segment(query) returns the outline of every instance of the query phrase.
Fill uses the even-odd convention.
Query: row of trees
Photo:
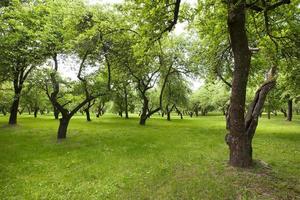
[[[228,132],[226,140],[230,150],[230,165],[244,167],[252,165],[252,142],[258,122],[258,117],[262,112],[266,100],[265,109],[268,113],[280,110],[288,115],[288,119],[292,120],[292,106],[299,101],[300,70],[299,57],[298,1],[281,0],[275,1],[260,1],[232,0],[216,2],[211,0],[199,1],[196,8],[179,0],[153,1],[127,1],[122,4],[111,6],[97,5],[91,6],[80,0],[69,1],[65,0],[23,0],[3,1],[0,5],[0,77],[2,102],[1,107],[2,112],[10,111],[9,124],[16,125],[18,112],[24,109],[35,112],[49,110],[49,101],[56,118],[61,117],[57,135],[58,139],[66,138],[68,124],[74,114],[80,111],[85,113],[89,122],[91,109],[96,109],[98,117],[103,114],[106,102],[113,101],[115,110],[126,117],[130,111],[140,111],[140,125],[145,125],[147,120],[154,114],[160,112],[167,115],[170,120],[170,113],[175,111],[180,115],[206,115],[209,111],[219,109],[226,115]],[[200,76],[207,84],[192,94],[188,79]],[[190,30],[187,35],[178,35],[171,33],[177,22],[187,22]],[[68,73],[73,75],[66,79]],[[272,88],[273,92],[267,97]]]
[[[226,116],[229,103],[229,90],[221,81],[212,83],[206,83],[198,89],[194,91],[190,90],[190,85],[185,79],[179,80],[174,79],[168,82],[163,96],[162,107],[159,112],[162,116],[166,115],[168,120],[171,120],[171,113],[177,114],[183,118],[183,116],[205,116],[210,112],[219,112]],[[97,118],[107,112],[115,113],[128,119],[131,113],[141,113],[142,102],[135,88],[135,84],[129,83],[120,85],[111,91],[110,95],[99,97],[91,101],[81,108],[78,112],[86,115],[87,121],[91,121],[91,113],[95,114]],[[54,119],[58,119],[60,112],[54,109],[45,92],[40,85],[32,85],[36,81],[30,79],[26,81],[30,83],[24,87],[18,110],[20,116],[24,111],[31,115],[32,113],[35,118],[40,114],[48,114],[54,115]],[[266,100],[263,111],[270,120],[271,115],[277,116],[278,113],[282,114],[288,121],[292,121],[293,111],[297,114],[300,114],[300,102],[296,99],[290,103],[290,99],[285,96],[285,91],[276,88],[270,92]],[[0,112],[6,116],[9,111],[13,97],[13,91],[9,84],[2,84],[1,92]],[[75,105],[81,93],[68,94],[65,93],[65,98],[71,108]],[[150,100],[155,107],[159,107],[159,93],[157,89],[150,91]],[[254,96],[255,88],[250,88],[248,91],[246,105],[249,105]]]

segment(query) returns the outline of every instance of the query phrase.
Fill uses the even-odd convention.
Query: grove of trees
[[[212,112],[223,113],[227,131],[225,140],[229,147],[229,164],[236,167],[248,167],[253,164],[252,143],[260,116],[264,111],[270,119],[272,115],[283,114],[283,120],[293,121],[293,114],[300,114],[300,85],[299,0],[233,0],[217,1],[207,0],[194,3],[178,0],[146,0],[140,1],[128,0],[118,4],[90,4],[83,0],[8,0],[0,2],[0,110],[3,115],[9,115],[8,125],[17,125],[19,116],[25,112],[37,117],[48,114],[59,120],[57,140],[66,139],[69,122],[75,114],[84,113],[88,122],[108,112],[113,112],[128,120],[132,112],[139,115],[139,125],[145,126],[152,116],[160,115],[168,120],[172,120],[172,114],[178,115],[182,119],[189,117],[205,116]],[[197,79],[201,79],[201,85],[198,89],[192,86]],[[184,26],[184,33],[178,33],[177,26]]]

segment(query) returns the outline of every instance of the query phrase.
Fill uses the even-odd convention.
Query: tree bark
[[[55,107],[54,108],[54,117],[55,119],[59,119],[59,113],[60,113],[58,109]]]
[[[16,125],[17,123],[17,117],[19,104],[20,98],[20,93],[15,93],[14,99],[12,104],[11,107],[10,111],[9,124],[12,125]]]
[[[66,118],[64,117],[59,120],[60,122],[58,130],[57,138],[58,140],[63,139],[65,139],[66,138],[67,130],[69,124],[70,118]]]
[[[91,120],[90,115],[89,108],[87,108],[83,111],[85,111],[87,121],[90,122]]]
[[[149,105],[148,106],[149,102],[149,101],[145,95],[143,97],[143,106],[142,111],[140,116],[140,120],[139,124],[141,125],[145,125],[146,123],[147,117],[147,113]]]
[[[288,102],[287,118],[287,121],[292,121],[293,113],[292,114],[293,110],[293,103],[292,99],[289,99]]]
[[[251,56],[251,53],[248,46],[248,39],[246,34],[245,25],[245,8],[246,4],[245,0],[240,1],[236,0],[229,1],[228,13],[228,17],[227,21],[230,37],[231,43],[231,47],[233,52],[234,60],[234,68],[232,84],[232,89],[230,101],[230,105],[228,119],[229,124],[228,124],[227,128],[229,128],[229,133],[226,137],[226,141],[229,146],[230,153],[229,164],[236,167],[249,167],[252,163],[252,154],[251,141],[246,135],[244,114],[245,106],[246,90],[249,72]]]

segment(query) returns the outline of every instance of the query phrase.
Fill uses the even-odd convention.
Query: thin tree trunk
[[[287,117],[287,121],[292,121],[293,113],[292,114],[293,110],[293,104],[292,99],[289,99],[288,102],[288,106]]]
[[[171,119],[170,112],[167,112],[167,120],[170,121],[171,121]]]
[[[129,119],[128,110],[128,98],[127,89],[125,85],[124,89],[125,95],[124,93],[125,105],[125,118],[128,119]]]
[[[282,107],[280,111],[284,114],[285,119],[286,117],[287,119],[287,114],[286,109],[285,111]]]
[[[31,108],[28,106],[27,105],[28,114],[31,115]]]
[[[85,111],[87,121],[90,122],[91,120],[90,115],[89,108],[87,108],[83,111]]]
[[[36,119],[38,111],[40,109],[36,108],[34,110],[34,116]]]
[[[176,105],[175,104],[175,108],[177,112],[180,116],[181,119],[183,119],[183,113],[178,109]]]
[[[271,113],[269,104],[267,110],[267,116],[269,120],[271,117]]]

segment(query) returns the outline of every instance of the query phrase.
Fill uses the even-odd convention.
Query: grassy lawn
[[[150,119],[145,127],[138,126],[138,119],[134,118],[127,120],[111,115],[107,115],[88,123],[83,116],[76,116],[71,122],[66,140],[60,143],[56,142],[56,131],[59,123],[50,116],[39,116],[36,120],[32,116],[24,115],[19,118],[19,125],[15,127],[7,127],[7,117],[0,117],[0,199],[128,199],[245,199],[300,199],[300,116],[295,116],[294,122],[286,122],[281,115],[270,120],[262,117],[254,141],[254,157],[257,161],[254,168],[245,170],[231,168],[227,165],[228,153],[228,148],[224,141],[224,116],[211,116],[195,118],[174,119],[170,122],[164,119],[158,118]]]

